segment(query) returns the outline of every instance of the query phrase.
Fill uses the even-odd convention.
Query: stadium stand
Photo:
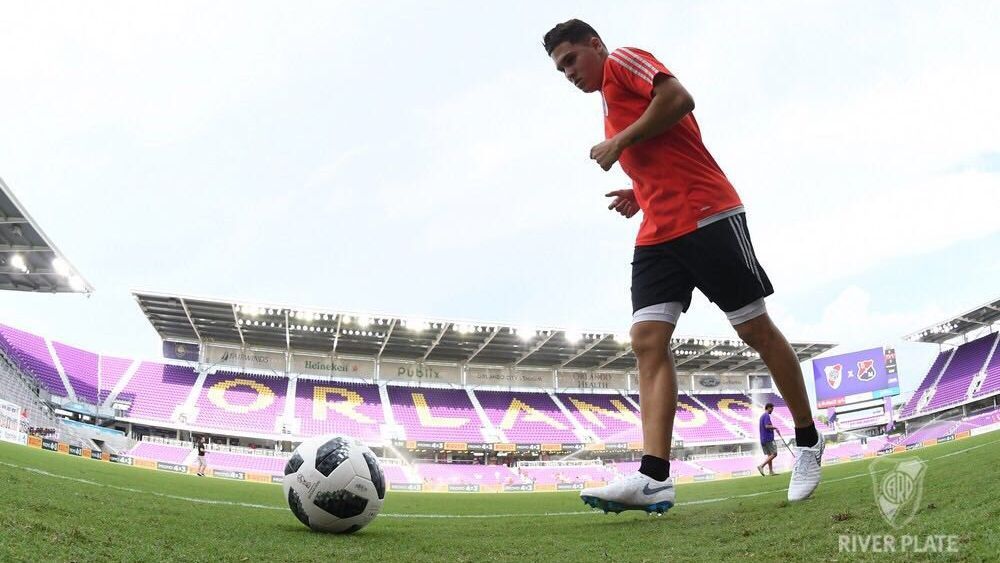
[[[617,442],[624,442],[641,440],[641,420],[638,412],[624,396],[618,394],[576,393],[560,393],[555,396],[569,411],[583,428],[604,441]]]
[[[1000,333],[992,333],[960,345],[952,350],[942,351],[935,360],[916,391],[900,413],[900,418],[904,419],[962,404],[969,401],[968,393],[975,377],[982,371],[986,371],[987,377],[974,396],[979,397],[986,396],[1000,389],[1000,385],[992,387],[1000,374],[1000,361],[995,353],[990,359],[989,353],[995,349]]]
[[[489,439],[468,389],[442,386],[413,386],[263,374],[221,370],[201,375],[190,366],[103,356],[0,325],[0,382],[6,396],[30,410],[32,425],[51,433],[74,430],[58,423],[38,390],[95,404],[114,402],[128,404],[123,420],[175,428],[187,425],[228,435],[276,435],[286,412],[295,414],[295,435],[306,436],[332,432],[349,434],[374,443],[384,443],[385,407],[407,440],[477,442]],[[515,444],[578,443],[588,436],[609,443],[636,443],[642,440],[636,396],[605,392],[533,392],[479,388],[471,393],[490,423]],[[928,443],[1000,421],[1000,409],[979,402],[981,409],[964,417],[951,411],[945,420],[926,420],[932,413],[968,402],[977,376],[984,380],[974,395],[990,394],[1000,376],[1000,356],[994,353],[999,335],[991,333],[938,355],[903,412],[914,415],[902,434],[830,443],[827,456],[836,460],[858,459],[888,448]],[[746,393],[681,393],[674,437],[686,445],[727,445],[739,452],[670,460],[674,476],[696,479],[725,475],[756,474],[757,420],[766,402],[775,403],[774,422],[786,435],[792,436],[791,415],[782,397],[769,391]],[[389,483],[460,484],[490,487],[528,482],[543,485],[613,480],[639,467],[637,461],[607,461],[604,465],[516,466],[418,461],[412,464],[387,463],[384,468]],[[213,469],[280,475],[288,455],[237,447],[221,450],[213,445],[206,460]],[[128,449],[128,456],[176,464],[193,464],[194,451],[190,444],[143,441]],[[785,472],[792,459],[780,451],[775,468]],[[817,421],[820,431],[832,433],[834,429]],[[178,414],[189,412],[193,418],[182,422]],[[918,401],[926,391],[927,404],[919,408]],[[76,442],[90,447],[90,437]]]
[[[900,418],[904,419],[910,417],[916,412],[918,404],[922,398],[934,384],[943,369],[954,352],[950,350],[940,352],[928,370],[917,389],[912,396],[910,400],[900,411]]]
[[[194,368],[144,361],[138,367],[134,374],[116,398],[117,401],[125,401],[131,404],[125,415],[127,418],[153,422],[157,421],[170,422],[175,410],[185,401],[198,377]]]
[[[547,393],[516,392],[483,390],[477,390],[475,394],[492,424],[506,434],[509,441],[516,443],[570,443],[579,441],[573,430],[573,425],[565,416]]]
[[[128,456],[148,459],[170,463],[179,464],[183,464],[193,450],[193,447],[181,447],[144,441],[140,441],[128,452]]]
[[[404,427],[406,438],[414,440],[441,441],[457,441],[480,442],[484,439],[481,421],[465,390],[461,389],[421,388],[395,385],[386,385],[395,422]]]
[[[307,436],[331,433],[339,433],[351,435],[364,440],[373,441],[380,441],[380,426],[385,422],[378,388],[375,384],[314,380],[300,377],[297,382],[295,404],[295,415],[301,423],[300,434]]]
[[[0,345],[21,370],[33,376],[41,385],[45,389],[53,395],[68,398],[69,394],[54,364],[46,342],[44,338],[4,325],[0,325]]]
[[[987,356],[1000,334],[990,334],[961,345],[955,352],[954,357],[940,377],[932,398],[922,411],[931,412],[967,401],[967,392],[974,377],[984,368]]]
[[[92,404],[98,404],[98,358],[97,354],[57,342],[52,342],[53,346],[62,367],[78,400]]]
[[[274,434],[278,419],[284,407],[288,378],[221,371],[207,376],[195,406],[198,412],[193,423],[200,427],[224,430],[243,429],[250,432],[265,434]]]

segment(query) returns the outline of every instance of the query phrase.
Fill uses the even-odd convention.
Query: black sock
[[[803,428],[795,427],[795,437],[796,445],[802,447],[813,447],[818,443],[819,437],[815,426],[812,422],[809,426]]]
[[[669,461],[655,456],[647,455],[643,455],[641,461],[639,472],[657,481],[665,481],[669,476]]]

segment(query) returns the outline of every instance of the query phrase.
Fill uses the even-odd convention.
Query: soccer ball
[[[283,491],[293,514],[305,525],[315,531],[338,533],[353,533],[370,523],[381,510],[385,495],[385,482],[383,473],[373,452],[360,441],[346,436],[327,435],[306,440],[297,447],[284,469]]]

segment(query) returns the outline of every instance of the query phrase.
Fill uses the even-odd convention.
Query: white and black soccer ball
[[[382,470],[373,452],[359,440],[345,436],[328,435],[308,439],[298,446],[284,468],[283,491],[292,512],[304,524],[315,531],[338,533],[353,533],[370,523],[379,513],[383,505],[385,494],[385,482]]]

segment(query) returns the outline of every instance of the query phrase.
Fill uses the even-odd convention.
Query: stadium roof
[[[164,340],[198,343],[223,343],[263,349],[278,349],[353,356],[422,361],[539,368],[626,371],[635,369],[635,360],[625,335],[611,332],[511,325],[502,323],[406,317],[395,315],[357,313],[280,305],[242,302],[140,291],[133,291],[141,309]],[[679,372],[732,373],[763,373],[767,371],[759,356],[738,339],[677,337],[671,343]],[[835,347],[829,343],[793,342],[793,347],[802,362]]]
[[[995,299],[966,312],[909,335],[904,338],[910,341],[941,344],[956,338],[981,329],[987,329],[993,325],[1000,323],[1000,299]]]
[[[0,178],[0,289],[21,291],[63,293],[91,293],[93,288],[72,266],[51,242],[15,197],[7,185]]]

